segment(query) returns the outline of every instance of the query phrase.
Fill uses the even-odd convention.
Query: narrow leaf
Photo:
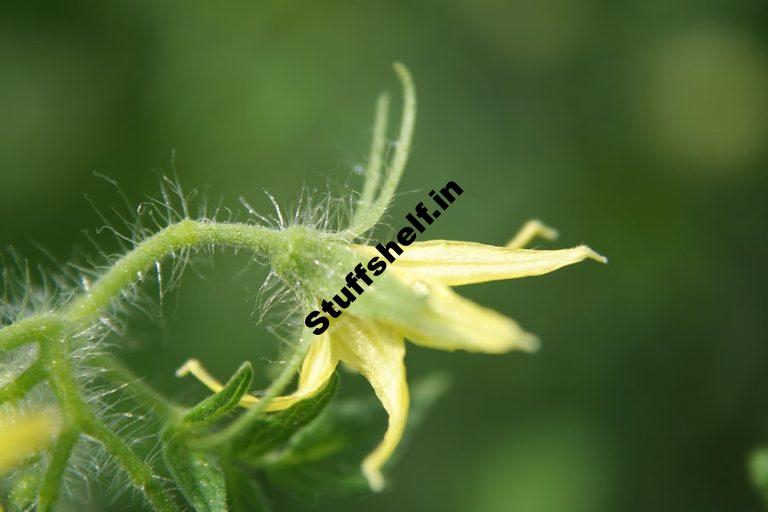
[[[227,507],[225,480],[223,472],[217,461],[211,456],[205,453],[192,451],[179,439],[173,429],[168,429],[163,434],[163,455],[165,463],[171,475],[185,498],[192,506],[196,512],[227,512]]]
[[[256,418],[245,432],[235,439],[232,445],[234,455],[242,460],[250,463],[257,464],[261,456],[268,452],[283,446],[296,432],[316,418],[329,403],[337,388],[338,377],[334,374],[323,387],[315,394],[282,411],[263,415]]]
[[[253,376],[253,371],[250,362],[244,362],[221,390],[203,400],[195,406],[189,409],[184,416],[184,420],[191,423],[210,424],[221,418],[237,406],[243,395],[249,390]]]
[[[380,438],[381,424],[385,419],[382,408],[374,396],[361,399],[348,399],[332,403],[316,421],[296,434],[284,449],[267,460],[265,466],[266,473],[272,482],[282,487],[309,494],[322,493],[348,493],[366,492],[370,487],[360,471],[360,462]],[[450,386],[444,374],[437,373],[423,377],[411,386],[411,405],[409,419],[402,443],[387,465],[394,464],[430,410]]]

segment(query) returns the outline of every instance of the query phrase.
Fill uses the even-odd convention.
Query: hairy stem
[[[121,362],[112,356],[107,354],[103,354],[95,358],[93,362],[106,371],[106,377],[114,382],[125,384],[133,393],[137,399],[153,406],[155,413],[166,419],[174,419],[180,416],[185,409],[181,406],[168,399],[146,383],[142,378],[138,376]]]
[[[45,374],[44,368],[42,362],[38,359],[12,381],[1,387],[0,388],[0,404],[9,401],[16,401],[22,398],[36,385],[45,379]]]
[[[114,433],[94,416],[90,416],[83,426],[83,432],[100,443],[108,453],[116,459],[126,472],[133,485],[143,492],[154,509],[161,512],[176,512],[177,508],[173,500],[155,477],[151,467],[138,457],[125,441]]]
[[[132,250],[119,259],[109,270],[96,281],[89,291],[79,297],[64,310],[63,317],[70,322],[79,322],[93,320],[118,296],[138,279],[138,274],[145,271],[157,262],[170,254],[187,249],[193,249],[208,246],[227,246],[235,248],[245,248],[261,253],[272,253],[280,248],[282,239],[277,232],[260,226],[235,223],[216,223],[202,221],[186,220],[171,225],[140,243]]]
[[[84,433],[101,443],[107,452],[112,455],[125,470],[134,486],[144,492],[155,510],[164,512],[177,510],[172,499],[153,477],[152,469],[138,457],[124,441],[101,422],[95,415],[84,399],[72,372],[68,351],[69,339],[62,335],[48,338],[41,346],[41,360],[45,365],[49,378],[49,382],[63,409],[67,428]],[[56,494],[49,494],[55,500]],[[56,476],[52,473],[51,480]]]
[[[74,447],[79,437],[79,432],[73,428],[68,428],[60,434],[51,452],[50,460],[38,492],[37,505],[38,512],[47,512],[52,511],[59,497],[63,474]]]
[[[0,329],[0,350],[9,350],[25,344],[38,341],[52,330],[61,326],[62,322],[57,316],[51,313],[35,315],[21,319],[12,324]]]
[[[212,246],[223,246],[248,249],[261,254],[272,255],[282,249],[284,237],[278,232],[259,226],[235,223],[220,224],[203,221],[185,220],[169,226],[138,244],[129,252],[123,256],[87,290],[59,312],[34,315],[0,329],[0,350],[8,350],[27,343],[37,342],[41,345],[39,359],[12,383],[0,388],[0,400],[18,399],[42,379],[47,379],[63,410],[65,427],[56,446],[40,492],[39,501],[42,511],[53,507],[58,496],[61,477],[72,449],[81,431],[102,444],[127,472],[134,486],[142,490],[157,511],[176,511],[173,501],[154,477],[151,468],[141,460],[121,438],[115,434],[97,418],[82,396],[72,370],[69,355],[72,338],[71,333],[87,327],[89,323],[94,321],[135,283],[141,273],[162,259],[179,251]],[[136,394],[158,406],[163,414],[170,417],[178,415],[179,407],[165,399],[114,360],[105,358],[100,362],[107,365],[109,375],[130,385]]]
[[[0,350],[9,350],[24,344],[34,342],[65,326],[77,326],[94,320],[137,280],[139,274],[169,255],[184,250],[213,246],[223,246],[235,248],[246,248],[258,253],[270,255],[283,248],[283,238],[279,232],[261,226],[237,223],[215,223],[204,221],[185,220],[169,226],[136,245],[132,250],[117,260],[111,268],[99,278],[89,290],[78,296],[62,312],[39,314],[28,317],[0,329]]]

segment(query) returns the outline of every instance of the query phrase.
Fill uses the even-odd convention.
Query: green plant
[[[277,224],[233,223],[191,215],[182,188],[169,179],[162,186],[162,200],[139,206],[157,227],[145,228],[138,216],[126,251],[92,279],[81,273],[77,290],[53,293],[37,290],[28,274],[20,283],[21,299],[4,298],[5,324],[0,330],[0,350],[8,359],[8,374],[1,388],[0,449],[9,455],[0,461],[0,472],[6,472],[6,504],[13,510],[53,510],[58,500],[67,468],[76,464],[75,452],[82,443],[99,447],[126,476],[131,487],[139,491],[153,511],[177,511],[182,501],[198,511],[260,510],[260,490],[253,476],[257,469],[273,481],[296,487],[347,488],[365,482],[376,491],[385,485],[380,471],[404,433],[410,398],[403,361],[405,337],[432,348],[500,353],[513,349],[535,350],[537,340],[508,318],[459,297],[448,286],[542,274],[588,258],[605,260],[585,246],[555,251],[530,251],[521,248],[536,235],[551,237],[553,232],[538,222],[530,222],[505,248],[445,240],[412,244],[397,265],[328,332],[319,337],[300,327],[288,363],[259,398],[249,393],[254,370],[246,361],[223,386],[218,383],[192,360],[180,373],[192,372],[216,392],[193,406],[184,406],[156,393],[99,344],[125,315],[123,305],[140,292],[139,282],[147,271],[160,268],[171,255],[176,262],[170,281],[175,281],[193,253],[225,247],[248,250],[260,256],[289,290],[299,310],[313,310],[319,299],[336,291],[345,274],[370,249],[353,243],[379,222],[391,201],[406,164],[415,120],[415,95],[410,75],[402,65],[395,66],[404,90],[404,112],[393,157],[388,164],[383,159],[388,100],[385,94],[379,100],[366,180],[350,223],[335,231],[327,227],[328,204],[311,207],[288,223],[277,206]],[[371,411],[366,405],[333,402],[337,379],[334,369],[341,360],[369,379],[390,418],[385,438],[362,462],[362,473],[333,465],[333,458],[346,446],[371,444],[358,433],[370,431]],[[150,410],[138,423],[145,424],[159,444],[163,463],[141,455],[134,445],[139,435],[110,416],[103,397],[125,391]],[[440,381],[430,381],[414,393],[429,403],[443,386]],[[283,394],[300,369],[297,391]]]

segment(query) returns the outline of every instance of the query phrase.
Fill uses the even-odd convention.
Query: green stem
[[[0,388],[0,404],[9,401],[16,401],[21,399],[29,390],[42,381],[45,377],[45,372],[42,362],[38,359],[12,381],[1,387]]]
[[[173,500],[154,476],[152,468],[139,458],[123,440],[91,414],[83,426],[83,432],[96,440],[103,446],[106,451],[116,459],[126,472],[133,485],[143,492],[155,510],[162,512],[174,512],[178,510]]]
[[[94,363],[107,371],[105,377],[109,378],[113,382],[125,384],[132,391],[136,398],[149,404],[155,407],[155,412],[166,419],[176,419],[183,413],[184,409],[181,405],[175,403],[165,397],[156,390],[150,386],[140,377],[118,360],[110,355],[104,354],[94,359]]]
[[[40,343],[40,359],[11,386],[0,389],[0,396],[14,397],[25,392],[45,376],[63,409],[65,429],[56,446],[40,492],[40,501],[48,511],[53,506],[58,496],[61,476],[74,445],[81,433],[88,435],[102,444],[127,472],[132,484],[144,492],[155,510],[164,512],[177,510],[172,499],[154,477],[151,467],[139,458],[124,441],[98,419],[84,399],[72,371],[69,355],[72,333],[94,321],[139,278],[140,274],[162,259],[177,252],[208,246],[226,246],[246,249],[272,256],[285,248],[285,238],[282,233],[259,226],[233,223],[219,224],[202,221],[185,220],[169,226],[138,244],[135,248],[123,256],[85,292],[56,314],[39,314],[19,321],[0,330],[0,350],[8,350],[33,341]],[[106,361],[111,376],[129,383],[137,394],[158,405],[167,416],[177,415],[178,407],[162,397],[114,360]],[[257,416],[274,396],[278,395],[289,384],[299,365],[306,347],[305,342],[280,377],[272,383],[261,405],[242,417],[222,433],[238,433],[249,418]]]
[[[38,512],[48,512],[52,510],[56,503],[60,494],[61,482],[63,474],[74,447],[79,437],[79,432],[72,428],[68,428],[60,434],[51,452],[51,457],[38,492],[37,508]]]
[[[210,246],[223,246],[248,249],[258,253],[270,255],[284,248],[284,238],[281,233],[261,226],[237,223],[214,223],[205,221],[185,220],[169,226],[143,241],[122,257],[85,292],[79,296],[59,314],[47,313],[30,316],[0,329],[0,350],[9,350],[27,343],[38,341],[52,331],[68,325],[79,325],[95,319],[126,289],[139,279],[139,275],[167,256],[181,251]]]
[[[125,470],[134,486],[144,492],[156,511],[166,512],[177,510],[171,498],[153,477],[152,469],[138,457],[122,439],[107,428],[94,414],[83,398],[72,372],[69,359],[67,338],[50,337],[41,346],[41,359],[46,366],[50,384],[64,411],[66,424],[71,425],[101,443],[107,452],[111,454]]]
[[[60,329],[51,329],[40,341],[40,354],[36,363],[41,365],[49,381],[52,390],[56,396],[62,408],[63,414],[63,424],[62,431],[52,451],[51,458],[38,493],[38,510],[47,512],[53,510],[59,495],[62,477],[73,448],[79,438],[80,433],[77,427],[79,414],[85,407],[80,398],[79,392],[72,376],[67,355],[68,343],[65,343]]]
[[[0,329],[0,350],[9,350],[25,344],[35,342],[46,336],[49,332],[61,326],[61,320],[52,314],[38,314],[17,321]]]
[[[235,223],[216,223],[201,221],[185,220],[167,227],[140,243],[132,250],[123,256],[103,275],[94,283],[90,290],[76,299],[63,313],[64,318],[70,322],[77,323],[95,319],[125,289],[134,283],[140,274],[168,255],[180,251],[213,245],[221,245],[236,248],[247,248],[255,252],[271,254],[281,247],[282,238],[278,232],[260,226]]]

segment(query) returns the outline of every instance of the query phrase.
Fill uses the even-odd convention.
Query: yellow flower
[[[339,362],[343,362],[363,375],[370,383],[389,416],[389,424],[382,443],[362,462],[362,470],[374,490],[380,490],[385,484],[380,470],[393,452],[401,438],[407,420],[409,397],[404,360],[406,338],[418,345],[443,350],[462,350],[497,354],[516,349],[533,352],[538,346],[537,338],[524,330],[513,320],[461,297],[451,290],[452,286],[541,275],[587,259],[605,262],[605,258],[585,246],[559,250],[531,250],[521,248],[537,235],[553,238],[554,231],[536,221],[530,221],[505,247],[498,247],[474,243],[438,240],[412,244],[399,257],[390,270],[394,277],[424,299],[425,307],[418,315],[401,319],[386,315],[378,317],[356,315],[353,308],[336,320],[330,329],[313,341],[303,364],[297,390],[289,395],[273,399],[266,410],[274,411],[286,408],[318,391],[332,374]],[[178,375],[193,374],[215,391],[221,390],[221,384],[209,375],[197,360],[190,360],[179,370]],[[364,256],[373,255],[376,249],[366,246],[354,246],[354,250]],[[242,405],[248,407],[258,402],[258,398],[248,395],[242,399]]]
[[[517,349],[531,352],[538,348],[538,340],[510,318],[461,297],[452,290],[452,286],[541,275],[587,259],[605,262],[605,258],[585,246],[559,250],[531,250],[523,248],[535,237],[555,238],[556,232],[537,221],[530,221],[503,247],[467,242],[437,240],[410,244],[380,279],[321,334],[315,335],[305,329],[303,335],[313,337],[302,366],[296,391],[290,395],[274,398],[265,409],[269,411],[281,410],[317,392],[331,376],[340,361],[360,373],[368,380],[388,415],[388,427],[381,443],[363,460],[361,468],[372,489],[379,490],[385,486],[381,468],[393,453],[402,436],[408,415],[409,394],[404,363],[406,338],[418,345],[443,350],[460,350],[498,354]],[[297,283],[307,304],[316,304],[332,290],[337,290],[344,273],[361,258],[377,255],[376,248],[349,243],[373,227],[380,219],[391,201],[407,160],[415,116],[415,95],[410,75],[402,65],[395,66],[403,85],[405,106],[399,136],[391,163],[385,167],[383,163],[387,99],[384,95],[379,100],[369,167],[366,171],[366,181],[349,227],[338,233],[321,233],[298,229],[293,232],[293,249],[283,254],[280,263],[286,282]],[[223,386],[205,371],[197,360],[190,360],[176,372],[180,376],[191,373],[213,390],[218,391]],[[259,402],[257,397],[246,395],[240,403],[247,408]],[[382,167],[388,170],[385,181],[380,180]]]
[[[0,475],[16,467],[27,458],[50,445],[59,428],[60,420],[58,411],[54,410],[41,410],[43,411],[13,414],[6,414],[0,418]]]

